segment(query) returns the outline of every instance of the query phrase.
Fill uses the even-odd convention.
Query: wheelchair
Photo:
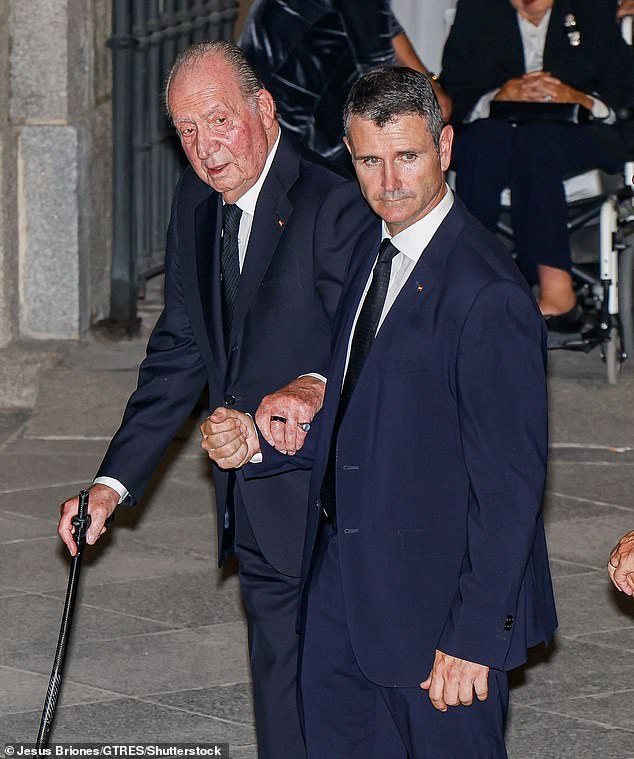
[[[549,333],[548,349],[582,351],[588,353],[598,347],[606,370],[606,379],[609,384],[617,384],[622,364],[634,351],[634,161],[625,165],[623,176],[618,178],[596,170],[572,177],[564,182],[569,208],[568,230],[570,235],[573,264],[572,273],[579,304],[583,307],[586,320],[580,333],[568,335]],[[498,227],[498,234],[512,246],[513,234],[508,219],[509,193],[505,190],[501,199],[503,211]]]

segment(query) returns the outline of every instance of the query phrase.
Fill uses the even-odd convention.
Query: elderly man
[[[95,542],[118,503],[138,502],[163,452],[192,410],[207,383],[211,408],[223,405],[254,413],[263,396],[306,371],[326,372],[330,356],[331,328],[350,254],[357,237],[368,227],[379,228],[354,183],[297,150],[279,129],[272,95],[264,89],[239,49],[230,41],[198,44],[180,54],[169,76],[166,95],[170,115],[191,166],[184,172],[175,193],[166,251],[165,308],[149,341],[148,354],[140,369],[138,388],[128,402],[122,425],[113,439],[91,490],[89,543]],[[247,614],[257,733],[261,759],[295,759],[305,755],[296,706],[297,637],[295,631],[302,546],[306,520],[309,472],[296,469],[257,482],[214,468],[220,562],[234,550],[239,560],[241,588]],[[64,503],[58,532],[73,554],[71,517],[78,511],[76,497]],[[294,401],[322,396],[312,388],[321,382],[308,376],[295,385]]]
[[[365,75],[353,86],[345,111],[346,142],[365,198],[383,220],[382,237],[371,231],[358,242],[336,322],[337,333],[324,403],[304,446],[293,458],[283,457],[269,442],[283,449],[295,448],[267,418],[283,413],[283,392],[269,397],[256,417],[263,440],[249,418],[219,410],[214,419],[228,437],[216,447],[212,421],[204,447],[226,465],[243,463],[244,478],[258,478],[280,466],[314,461],[305,549],[302,668],[300,676],[305,733],[309,759],[383,759],[405,749],[412,759],[501,759],[506,756],[504,726],[508,696],[506,671],[525,662],[527,648],[549,639],[557,627],[541,509],[547,449],[547,412],[544,361],[545,327],[535,301],[504,247],[467,212],[443,180],[451,158],[452,128],[444,125],[428,79],[407,68],[386,68]],[[390,751],[375,749],[389,719],[399,732]],[[259,449],[264,455],[261,463],[246,463]]]

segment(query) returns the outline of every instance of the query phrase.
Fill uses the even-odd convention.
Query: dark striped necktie
[[[329,458],[321,488],[321,502],[330,522],[336,525],[336,453],[338,432],[375,337],[386,298],[390,280],[392,259],[400,252],[386,237],[381,244],[377,261],[374,267],[370,286],[367,292],[357,320],[352,341],[349,360],[332,435]]]
[[[236,204],[225,204],[223,210],[223,234],[221,256],[221,261],[223,312],[223,324],[225,348],[228,351],[231,332],[235,310],[240,274],[238,240],[238,233],[242,211]]]

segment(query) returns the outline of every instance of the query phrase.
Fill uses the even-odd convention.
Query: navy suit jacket
[[[341,574],[351,640],[360,668],[371,681],[386,686],[415,686],[429,674],[436,650],[506,671],[524,662],[528,647],[549,639],[557,626],[541,508],[547,459],[547,416],[544,324],[533,297],[505,248],[466,211],[458,198],[420,259],[381,326],[340,427],[337,448],[337,512]],[[343,296],[336,327],[338,331],[323,409],[319,413],[318,437],[301,455],[314,458],[303,574],[308,574],[320,520],[319,495],[342,383],[348,340],[356,310],[376,255],[378,240],[361,241]]]
[[[225,404],[254,413],[262,397],[309,370],[326,373],[330,358],[332,325],[353,246],[361,231],[379,225],[362,198],[355,182],[335,172],[319,157],[299,152],[283,134],[272,165],[259,196],[240,282],[228,360],[225,352],[222,327],[219,251],[222,217],[222,197],[199,179],[190,167],[185,170],[176,189],[168,232],[166,254],[165,307],[149,341],[147,357],[141,365],[138,386],[127,405],[121,427],[113,439],[98,474],[116,477],[130,490],[132,502],[139,500],[163,452],[193,409],[205,384],[209,385],[210,410]],[[293,576],[299,573],[305,525],[309,472],[298,470],[248,483],[237,473],[237,488],[264,556],[277,570]],[[214,465],[220,562],[232,548],[223,543],[229,474]]]

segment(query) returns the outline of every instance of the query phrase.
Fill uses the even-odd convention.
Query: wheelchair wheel
[[[619,253],[619,309],[622,327],[623,343],[623,349],[627,356],[634,357],[634,235],[630,235],[626,240],[627,246]]]
[[[608,384],[613,385],[617,383],[620,374],[623,357],[623,350],[620,330],[614,326],[609,329],[607,338],[602,347],[602,356],[605,362],[607,380]]]

